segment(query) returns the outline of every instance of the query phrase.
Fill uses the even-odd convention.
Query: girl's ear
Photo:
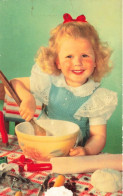
[[[94,67],[96,67],[96,64],[94,64]]]
[[[58,69],[61,69],[58,57],[56,60],[56,65]]]

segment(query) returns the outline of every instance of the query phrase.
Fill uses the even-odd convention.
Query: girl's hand
[[[78,147],[70,149],[69,155],[72,156],[82,156],[86,155],[86,151],[85,151],[84,147],[78,146]]]
[[[21,117],[27,121],[31,120],[33,118],[36,108],[36,103],[34,98],[33,95],[31,95],[27,98],[29,99],[26,99],[22,100],[22,101],[20,105],[20,109],[19,110]]]

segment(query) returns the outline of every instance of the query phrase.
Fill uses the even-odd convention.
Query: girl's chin
[[[87,82],[88,79],[85,75],[81,74],[78,75],[72,74],[70,78],[70,75],[67,79],[66,77],[66,81],[67,85],[74,87],[78,87],[82,85]]]

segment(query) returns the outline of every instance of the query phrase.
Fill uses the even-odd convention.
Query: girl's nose
[[[76,66],[82,66],[82,59],[79,57],[75,57],[73,61],[73,64]]]

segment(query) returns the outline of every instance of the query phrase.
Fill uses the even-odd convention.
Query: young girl
[[[33,117],[36,107],[35,98],[39,99],[46,106],[40,118],[47,118],[71,121],[79,125],[82,134],[83,140],[79,146],[70,150],[69,156],[86,155],[91,155],[98,154],[104,148],[106,141],[106,125],[107,121],[113,112],[117,104],[117,97],[116,93],[100,87],[100,82],[103,76],[111,70],[109,66],[109,60],[111,52],[108,47],[101,42],[97,32],[93,26],[87,22],[84,15],[78,16],[77,19],[73,19],[69,14],[63,14],[64,22],[51,31],[51,36],[49,40],[49,47],[41,47],[36,58],[36,64],[33,66],[30,78],[20,78],[12,80],[12,84],[22,100],[20,107],[20,114],[27,122]]]

